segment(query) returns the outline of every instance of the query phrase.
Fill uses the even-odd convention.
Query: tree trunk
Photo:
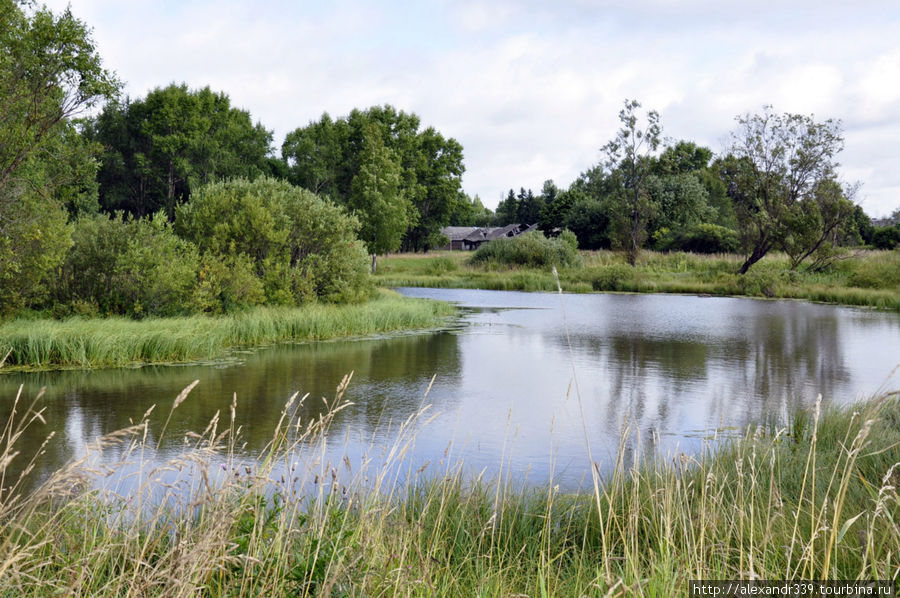
[[[743,275],[748,271],[750,267],[760,260],[768,251],[758,247],[753,250],[751,254],[742,265],[739,270],[739,274]]]
[[[374,252],[372,255],[371,272],[372,275],[376,274],[377,264],[377,256]]]

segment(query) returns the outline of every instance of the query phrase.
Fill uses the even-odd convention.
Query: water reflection
[[[245,455],[257,455],[269,440],[290,395],[310,395],[296,409],[301,422],[318,418],[345,373],[355,372],[345,397],[354,404],[337,414],[327,448],[317,458],[319,464],[379,460],[395,442],[398,425],[423,406],[423,396],[435,376],[428,400],[434,420],[417,422],[407,458],[411,467],[460,457],[469,471],[495,473],[503,468],[536,483],[554,482],[574,489],[589,472],[584,439],[586,430],[595,459],[612,464],[625,424],[633,431],[624,443],[628,456],[654,449],[696,451],[711,430],[772,418],[785,421],[794,410],[812,403],[819,392],[828,400],[848,401],[873,393],[900,360],[900,318],[898,314],[802,303],[653,295],[558,295],[463,290],[405,289],[406,294],[456,301],[468,308],[462,327],[443,332],[354,341],[275,346],[234,355],[216,364],[0,375],[0,422],[8,418],[18,386],[24,384],[23,398],[30,399],[45,385],[45,428],[23,438],[20,448],[25,455],[37,449],[50,429],[58,432],[37,465],[40,478],[73,456],[80,456],[91,439],[131,424],[155,404],[150,420],[149,445],[154,447],[174,397],[195,378],[201,381],[172,417],[158,453],[148,459],[168,459],[182,450],[185,433],[202,430],[217,410],[226,419],[235,393]]]

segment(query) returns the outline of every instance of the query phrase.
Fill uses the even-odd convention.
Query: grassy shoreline
[[[552,487],[524,488],[503,480],[469,479],[450,463],[415,472],[399,483],[386,470],[354,471],[349,464],[321,463],[316,446],[326,438],[331,413],[314,422],[293,422],[290,401],[269,448],[247,469],[234,454],[240,434],[226,424],[192,437],[185,454],[157,468],[160,472],[196,466],[187,499],[172,484],[156,502],[145,502],[156,475],[150,471],[136,493],[90,490],[84,481],[94,475],[87,456],[57,471],[40,489],[26,496],[16,496],[14,479],[0,495],[0,596],[86,595],[97,596],[451,596],[476,595],[581,596],[686,596],[690,579],[897,579],[900,575],[900,398],[895,392],[858,405],[799,414],[783,426],[761,425],[714,451],[627,465],[621,450],[613,473],[582,495],[561,494]],[[108,435],[93,450],[120,450],[124,463],[142,459],[148,423]],[[16,446],[8,442],[29,419],[36,426],[35,412],[21,409],[20,423],[0,431],[0,477]],[[398,434],[394,455],[401,465],[417,421],[413,417]],[[308,460],[293,466],[298,442],[307,447]],[[292,493],[298,486],[314,489],[303,495]]]
[[[382,289],[376,299],[363,304],[342,306],[317,304],[296,308],[272,308],[262,307],[224,316],[198,316],[174,318],[152,318],[136,321],[125,318],[71,318],[67,320],[14,320],[0,324],[0,359],[9,351],[4,370],[72,367],[83,368],[121,366],[137,364],[182,362],[221,357],[230,349],[291,341],[312,341],[362,336],[441,326],[454,311],[452,305],[406,298]]]
[[[900,251],[870,251],[837,263],[826,273],[791,271],[786,257],[778,254],[767,256],[744,276],[735,274],[742,258],[735,255],[702,255],[643,251],[635,269],[627,265],[624,256],[610,251],[581,252],[581,265],[559,269],[559,280],[564,291],[576,293],[607,292],[670,293],[793,299],[895,310],[900,310]],[[475,266],[468,263],[471,253],[442,251],[423,255],[400,254],[381,258],[376,282],[383,287],[412,286],[447,288],[473,288],[494,290],[555,291],[558,283],[549,269],[509,267],[497,265]]]

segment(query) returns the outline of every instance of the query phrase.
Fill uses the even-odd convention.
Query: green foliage
[[[191,300],[194,311],[216,314],[228,313],[263,304],[265,300],[265,294],[262,282],[255,274],[254,267],[248,256],[240,254],[223,256],[207,252],[200,258],[197,274],[197,281]]]
[[[424,272],[430,275],[442,275],[459,270],[457,262],[448,257],[437,257],[429,260],[428,261]]]
[[[738,235],[734,230],[713,224],[700,223],[688,228],[675,231],[668,231],[661,237],[657,245],[661,251],[681,251],[695,253],[736,253],[739,248],[739,240]]]
[[[608,251],[580,252],[579,262],[572,266],[558,268],[559,281],[564,292],[582,293],[603,289],[647,293],[684,293],[727,296],[742,295],[802,299],[812,301],[900,310],[900,251],[867,252],[843,256],[823,271],[791,270],[789,258],[781,253],[770,254],[759,264],[760,274],[746,278],[736,273],[743,260],[738,254],[663,253],[645,251],[635,267],[627,266],[626,256]],[[455,251],[432,257],[398,255],[384,258],[380,275],[374,278],[382,286],[411,286],[532,291],[556,291],[558,281],[544,268],[509,265],[487,262],[483,266],[466,264],[468,253]],[[458,267],[445,272],[433,262],[453,261]],[[622,266],[616,270],[606,270],[611,266]],[[624,270],[631,270],[631,276],[624,276]]]
[[[741,276],[738,281],[742,294],[753,296],[775,297],[777,294],[777,286],[779,282],[779,278],[778,273],[770,269],[762,268],[757,268]]]
[[[0,0],[0,192],[27,161],[44,148],[45,139],[53,137],[65,121],[118,92],[118,84],[114,76],[102,68],[87,26],[72,15],[69,8],[57,16],[44,7],[30,12],[28,4],[10,0]]]
[[[105,150],[99,175],[101,206],[107,211],[122,210],[141,218],[163,208],[171,219],[176,205],[186,200],[194,187],[216,180],[235,177],[254,178],[270,171],[268,156],[272,134],[259,124],[253,124],[248,112],[232,107],[226,93],[214,93],[209,87],[192,91],[185,85],[172,85],[149,92],[145,98],[106,105],[102,113],[89,122],[86,131],[91,139],[103,144]]]
[[[890,250],[900,246],[900,226],[889,226],[885,227],[874,228],[871,238],[872,245],[877,249],[885,249]]]
[[[885,251],[881,252],[875,252],[866,259],[852,262],[853,263],[843,262],[839,265],[846,274],[849,286],[868,289],[879,289],[892,290],[900,294],[900,256],[900,252],[894,251]]]
[[[599,200],[585,197],[580,197],[575,200],[562,222],[563,226],[577,237],[579,248],[584,249],[593,249],[610,248],[611,244],[609,228],[610,222],[607,205]]]
[[[693,173],[706,169],[712,159],[713,153],[710,149],[685,140],[681,140],[665,149],[656,160],[653,166],[654,173],[663,176],[674,176]]]
[[[256,276],[261,279],[267,302],[279,305],[294,305],[318,299],[331,302],[359,301],[369,296],[371,287],[367,274],[365,249],[356,237],[358,222],[338,207],[306,190],[295,187],[286,182],[260,177],[252,182],[241,179],[207,185],[196,190],[188,202],[177,207],[175,227],[179,235],[195,243],[201,251],[222,257],[243,256],[252,263]]]
[[[376,173],[373,160],[399,165],[397,192],[412,205],[403,237],[403,249],[407,251],[424,251],[440,245],[440,229],[448,224],[458,202],[463,165],[462,146],[453,138],[445,138],[433,128],[420,129],[420,118],[386,105],[352,111],[348,116],[334,120],[326,113],[319,120],[288,134],[282,147],[282,156],[289,168],[291,182],[314,192],[326,195],[340,205],[349,206],[355,202],[354,211],[359,214],[362,226],[378,229],[380,225],[367,223],[367,218],[377,216],[377,210],[362,206],[360,171],[365,167],[370,171],[362,177],[370,180],[365,188],[373,189],[372,178]],[[382,157],[376,159],[371,153],[373,131],[381,136],[381,150],[376,150]],[[354,191],[354,179],[358,187]]]
[[[844,190],[834,179],[822,179],[814,188],[811,195],[803,198],[788,210],[785,217],[785,232],[780,243],[781,248],[790,256],[792,269],[796,269],[806,258],[813,257],[810,269],[819,270],[828,266],[838,255],[836,248],[844,228],[853,226],[852,216],[855,206],[847,196],[854,195],[855,189]]]
[[[607,197],[615,206],[610,212],[613,245],[625,249],[630,264],[635,265],[639,252],[647,237],[647,222],[654,210],[654,204],[648,192],[646,183],[653,166],[653,155],[660,143],[661,129],[658,112],[652,110],[647,113],[645,126],[641,129],[637,112],[641,105],[637,100],[626,100],[624,107],[619,113],[619,119],[622,125],[615,138],[601,148],[607,157],[607,166],[614,173],[619,189]]]
[[[544,184],[542,192],[544,203],[540,216],[539,224],[541,230],[548,234],[554,230],[564,228],[564,221],[569,213],[576,198],[579,197],[578,193],[558,189],[552,181],[548,180]]]
[[[504,237],[482,244],[471,258],[473,264],[515,265],[542,268],[572,266],[578,262],[578,254],[576,249],[571,243],[571,238],[561,239],[549,239],[537,230],[510,238]]]
[[[58,15],[45,8],[34,9],[31,3],[0,0],[0,315],[42,302],[47,296],[51,279],[70,244],[70,230],[66,225],[66,212],[91,211],[95,197],[92,182],[95,166],[92,147],[82,142],[68,120],[117,92],[118,84],[113,75],[103,69],[87,27],[67,10]]]
[[[763,114],[738,116],[739,130],[733,134],[732,156],[720,161],[720,171],[728,186],[729,194],[734,202],[743,247],[747,256],[739,272],[744,273],[772,249],[780,246],[792,232],[792,225],[798,225],[797,216],[802,201],[811,199],[826,181],[834,178],[835,156],[844,148],[840,122],[831,120],[819,123],[810,116],[791,114],[776,115],[767,106]],[[811,231],[800,234],[808,240],[802,246],[816,243],[808,239],[820,236]],[[805,222],[802,226],[811,230],[823,230],[815,223]],[[790,247],[797,241],[788,241]]]
[[[67,214],[65,209],[54,201],[45,199],[22,185],[8,184],[0,188],[0,315],[11,313],[21,308],[39,303],[46,298],[52,282],[53,274],[62,261],[71,241],[71,229],[67,224]]]
[[[42,319],[16,319],[0,324],[0,345],[11,352],[6,364],[34,368],[69,366],[86,367],[122,366],[137,363],[173,362],[224,357],[229,348],[248,347],[287,341],[308,341],[366,335],[439,326],[455,311],[449,304],[404,298],[388,291],[381,291],[375,299],[362,304],[346,305],[314,304],[297,308],[275,307],[255,307],[227,315],[160,318],[148,317],[140,321],[117,317],[94,319],[76,317],[61,321]],[[80,311],[89,312],[90,307],[80,303]]]
[[[492,211],[484,206],[478,194],[473,198],[469,198],[464,192],[460,191],[449,219],[449,226],[466,226],[485,227],[490,226],[494,215]]]
[[[158,213],[152,219],[135,220],[122,215],[110,218],[104,215],[82,217],[75,223],[72,235],[73,244],[61,266],[56,284],[55,300],[63,305],[69,305],[73,311],[83,311],[85,305],[94,305],[99,313],[106,315],[117,314],[135,317],[179,315],[193,311],[199,257],[195,247],[175,235],[164,214]]]
[[[708,204],[708,192],[693,173],[664,176],[649,176],[646,181],[647,192],[654,208],[647,228],[652,233],[661,228],[678,229],[689,227],[704,222],[708,222],[714,219],[714,213]]]
[[[380,254],[397,250],[414,214],[411,203],[401,188],[401,168],[397,154],[384,145],[383,137],[377,126],[373,124],[364,129],[359,161],[359,169],[352,179],[347,204],[350,211],[360,222],[360,238],[366,243],[369,254]]]
[[[517,199],[514,190],[510,189],[505,199],[501,200],[495,213],[493,223],[496,226],[505,226],[516,223],[517,219]]]
[[[590,281],[592,289],[598,291],[618,291],[631,290],[633,287],[632,282],[635,277],[634,269],[624,264],[613,264],[595,269],[591,271]]]

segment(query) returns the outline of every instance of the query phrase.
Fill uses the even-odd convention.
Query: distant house
[[[513,237],[537,229],[537,225],[512,224],[502,227],[445,227],[442,232],[451,242],[442,249],[461,250],[475,250],[483,243],[503,237]]]
[[[465,227],[450,226],[442,228],[441,233],[449,239],[449,243],[440,249],[460,250],[464,249],[464,240],[470,235],[479,229],[476,227]]]

